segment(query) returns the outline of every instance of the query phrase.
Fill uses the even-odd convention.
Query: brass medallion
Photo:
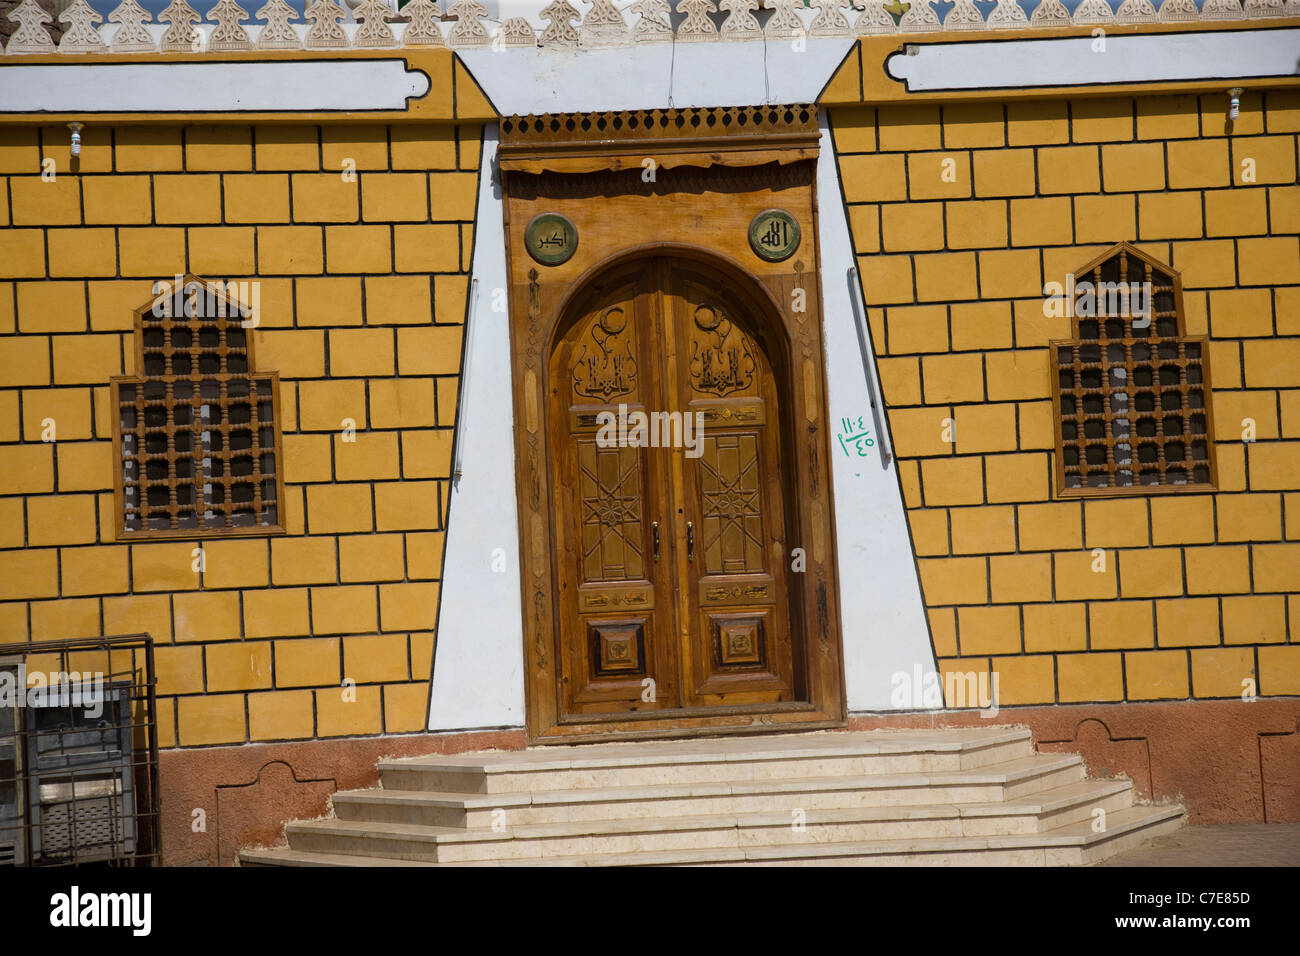
[[[554,213],[543,213],[534,218],[527,226],[525,232],[525,245],[532,258],[544,265],[552,266],[562,264],[572,257],[577,248],[578,240],[576,227],[567,217]]]

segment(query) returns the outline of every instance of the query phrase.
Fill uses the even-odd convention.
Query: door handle
[[[687,536],[687,550],[688,560],[693,560],[694,546],[694,538],[693,523],[688,520],[686,524]]]
[[[656,520],[652,525],[653,553],[653,560],[659,561],[660,547],[659,524]]]

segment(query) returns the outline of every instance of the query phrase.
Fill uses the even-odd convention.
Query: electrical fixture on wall
[[[1243,91],[1243,88],[1233,88],[1228,91],[1229,101],[1228,117],[1229,121],[1234,121],[1238,119],[1240,106],[1240,97]]]
[[[75,159],[80,157],[82,144],[81,131],[83,128],[83,124],[79,122],[72,122],[66,125],[71,130],[70,149],[70,156]]]

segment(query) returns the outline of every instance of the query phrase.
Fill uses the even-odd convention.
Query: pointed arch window
[[[116,477],[118,537],[133,538],[263,534],[283,532],[283,489],[278,374],[255,372],[252,329],[256,314],[239,303],[257,300],[240,284],[212,283],[189,275],[156,285],[157,296],[136,312],[135,335],[136,375],[113,379],[111,391],[117,458]]]
[[[1208,338],[1186,335],[1180,274],[1128,243],[1119,243],[1069,276],[1059,293],[1072,318],[1073,338],[1050,342],[1056,427],[1056,476],[1059,493],[1066,495],[1215,490],[1216,476],[1208,361]]]

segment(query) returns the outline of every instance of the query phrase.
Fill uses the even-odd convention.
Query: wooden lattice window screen
[[[1214,490],[1216,478],[1206,336],[1186,336],[1180,276],[1175,271],[1127,243],[1120,243],[1076,272],[1064,298],[1071,307],[1073,339],[1050,342],[1056,427],[1056,479],[1061,495],[1118,494]]]
[[[250,314],[218,285],[187,275],[181,297],[164,292],[136,313],[136,376],[113,379],[111,396],[118,453],[116,480],[119,536],[135,538],[263,534],[283,531],[279,386],[277,373],[255,373]]]

